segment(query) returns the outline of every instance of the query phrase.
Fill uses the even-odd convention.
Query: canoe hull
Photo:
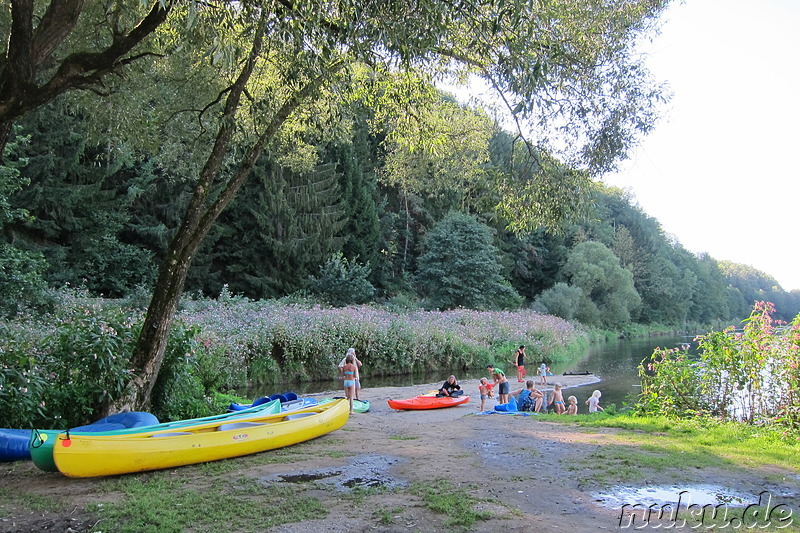
[[[249,417],[281,413],[281,404],[277,401],[268,401],[257,406],[235,412],[230,412],[198,418],[140,426],[134,426],[121,429],[102,431],[102,425],[91,424],[68,430],[71,434],[90,432],[101,435],[125,435],[169,429],[176,431],[184,427],[222,420],[245,420]],[[30,456],[36,466],[43,471],[54,472],[58,471],[53,455],[53,451],[59,434],[65,430],[34,430],[29,443]]]
[[[401,410],[423,410],[445,408],[464,404],[469,401],[469,396],[435,398],[435,396],[418,396],[413,398],[401,400],[388,400],[388,404],[392,409]]]
[[[365,400],[353,400],[353,409],[355,413],[367,413],[370,409],[370,402]],[[345,399],[340,397],[335,397],[333,398],[326,398],[319,400],[319,403],[322,404],[330,402],[339,399]]]
[[[0,462],[8,462],[20,460],[30,459],[30,454],[27,443],[29,441],[32,430],[0,428]]]
[[[218,422],[183,428],[130,435],[59,434],[53,453],[56,465],[63,474],[72,477],[97,477],[169,468],[241,456],[283,447],[312,439],[341,428],[350,416],[347,402],[338,401],[289,413]]]

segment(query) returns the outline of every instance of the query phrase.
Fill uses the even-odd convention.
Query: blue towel
[[[508,403],[495,406],[495,410],[499,412],[516,412],[518,411],[516,399],[514,397],[510,397],[510,399]]]

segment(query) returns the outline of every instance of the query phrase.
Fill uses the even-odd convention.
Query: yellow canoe
[[[171,429],[127,435],[95,435],[88,433],[71,435],[66,432],[59,434],[52,454],[59,472],[71,477],[96,477],[168,468],[240,456],[283,447],[313,439],[341,428],[349,418],[349,406],[347,400],[337,400],[332,402],[286,413],[249,417],[244,421],[216,421],[184,428]]]

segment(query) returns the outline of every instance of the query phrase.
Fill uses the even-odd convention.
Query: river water
[[[565,389],[565,396],[576,395],[580,407],[596,388],[602,392],[601,406],[607,406],[613,403],[620,409],[624,403],[632,404],[639,392],[638,366],[644,358],[650,356],[656,348],[674,348],[683,343],[691,343],[693,336],[674,336],[670,335],[614,341],[592,345],[583,356],[571,361],[552,365],[551,371],[554,375],[548,382],[553,383],[557,381],[557,376],[565,372],[588,371],[598,376],[602,382],[589,385]],[[366,362],[361,371],[362,385],[366,390],[370,387],[411,386],[442,382],[451,374],[455,374],[459,380],[468,379],[477,379],[486,375],[486,370],[479,368],[458,371],[443,369],[439,372],[398,376],[370,377],[369,366]],[[309,394],[339,390],[342,382],[335,380],[304,383],[260,386],[238,391],[241,395],[252,398],[290,390],[300,394]],[[509,363],[502,367],[511,378],[515,375],[515,368]],[[526,365],[530,374],[534,374],[538,363],[533,360]]]
[[[656,348],[675,348],[685,343],[690,344],[692,353],[696,345],[693,341],[694,336],[674,336],[670,335],[614,341],[592,345],[583,358],[556,367],[554,374],[570,371],[588,371],[598,376],[602,382],[584,386],[570,388],[563,396],[574,395],[579,399],[579,407],[596,389],[602,392],[601,406],[607,406],[613,403],[620,409],[624,403],[633,404],[640,391],[638,369],[643,359],[651,355]]]

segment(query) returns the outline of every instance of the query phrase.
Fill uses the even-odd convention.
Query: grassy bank
[[[800,475],[800,436],[774,427],[754,426],[742,423],[721,421],[709,418],[681,419],[662,416],[645,416],[628,413],[615,415],[599,414],[573,416],[541,415],[539,420],[575,424],[588,428],[606,427],[624,430],[617,434],[619,443],[607,445],[593,457],[575,468],[588,479],[606,483],[627,483],[641,481],[643,465],[663,474],[673,470],[679,472],[689,466],[699,469],[712,468],[737,469],[769,469],[778,466],[784,471],[775,473],[778,478],[786,474]]]

